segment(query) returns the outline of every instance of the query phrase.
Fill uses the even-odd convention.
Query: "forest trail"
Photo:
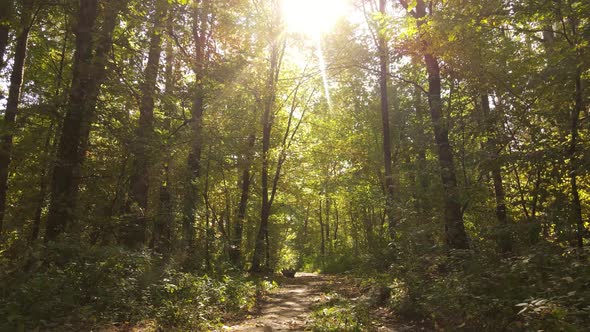
[[[321,275],[313,273],[306,273],[298,272],[295,278],[288,279],[280,288],[272,292],[261,302],[257,316],[231,326],[226,326],[220,331],[258,332],[292,331],[311,331],[313,321],[311,315],[315,306],[326,302],[336,293],[348,298],[360,298],[360,291],[357,287],[351,286],[350,281],[344,277],[332,275]],[[396,329],[388,326],[391,322],[390,318],[375,312],[375,320],[371,331],[407,331],[407,328]]]

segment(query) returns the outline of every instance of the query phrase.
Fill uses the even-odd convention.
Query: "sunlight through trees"
[[[277,286],[267,278],[282,270],[346,274],[351,288],[372,289],[380,299],[363,308],[348,298],[320,304],[331,315],[315,315],[315,330],[340,330],[347,321],[366,323],[377,305],[412,326],[451,331],[582,330],[590,324],[589,252],[590,230],[590,2],[578,0],[465,1],[413,0],[5,0],[0,3],[0,295],[0,330],[92,330],[115,324],[152,324],[155,329],[215,330],[224,318],[245,315],[262,293]]]

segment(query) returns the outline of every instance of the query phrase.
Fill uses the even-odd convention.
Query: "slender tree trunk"
[[[155,250],[163,255],[165,260],[169,258],[172,248],[174,218],[173,209],[174,204],[171,189],[169,166],[172,159],[169,143],[165,142],[163,147],[164,155],[162,174],[163,179],[160,185],[158,218],[156,220],[154,226],[154,246]],[[163,128],[166,133],[171,133],[171,120],[174,115],[174,103],[169,100],[174,94],[175,86],[175,82],[174,71],[175,73],[174,60],[175,56],[172,43],[169,40],[166,45],[166,53],[164,78],[165,80],[165,95],[169,97],[163,100],[163,104],[165,115],[165,119],[163,124]],[[168,32],[172,34],[173,30],[173,19],[171,15],[167,17],[167,26]]]
[[[273,119],[273,110],[275,102],[276,86],[278,76],[280,56],[279,41],[272,39],[270,47],[270,64],[266,84],[264,103],[264,110],[262,120],[263,130],[262,145],[261,195],[262,197],[260,226],[256,237],[251,269],[252,272],[260,272],[262,261],[265,255],[268,256],[269,251],[265,242],[268,242],[268,224],[270,215],[271,201],[269,194],[269,158],[271,131]],[[274,13],[273,24],[275,28],[278,27],[278,14]],[[270,263],[267,259],[265,264],[267,268]]]
[[[10,78],[9,93],[4,116],[2,123],[5,132],[0,138],[0,235],[2,235],[3,229],[3,222],[5,218],[6,202],[8,186],[9,167],[11,162],[14,130],[15,130],[16,119],[21,95],[21,88],[23,81],[23,76],[27,50],[28,38],[32,23],[32,0],[24,0],[20,22],[20,27],[16,42],[14,61]]]
[[[444,191],[445,229],[447,246],[452,249],[465,249],[469,248],[468,239],[465,230],[463,221],[452,151],[448,136],[448,126],[443,116],[442,102],[441,97],[441,87],[440,68],[437,58],[428,50],[429,46],[427,42],[423,40],[423,55],[428,77],[428,98],[431,120],[434,132],[440,169],[440,173]],[[425,0],[417,0],[415,8],[409,13],[417,19],[416,23],[419,29],[426,21],[423,19],[427,16]],[[407,9],[409,9],[408,1],[404,0],[400,0],[401,5]]]
[[[531,223],[528,233],[528,237],[529,243],[535,244],[538,243],[541,234],[545,235],[547,230],[544,224],[543,220],[538,220],[537,211],[542,207],[544,200],[544,196],[545,190],[541,191],[541,185],[543,181],[541,174],[541,170],[542,166],[538,165],[536,167],[535,181],[534,188],[532,192],[531,213],[530,220],[526,220]]]
[[[455,169],[454,166],[453,155],[448,136],[448,127],[443,116],[442,110],[440,68],[437,59],[431,54],[426,51],[424,58],[426,65],[429,85],[428,90],[428,96],[430,108],[430,113],[435,136],[435,140],[437,147],[441,178],[444,190],[445,219],[446,241],[448,246],[453,249],[465,249],[469,248],[468,241],[463,222]]]
[[[204,224],[205,232],[204,252],[205,256],[205,266],[208,271],[211,270],[210,248],[211,230],[213,227],[210,223],[210,211],[207,207],[205,213],[205,226]],[[207,194],[206,193],[205,196],[205,200],[207,196]]]
[[[336,243],[337,239],[338,232],[339,226],[339,213],[338,208],[336,200],[334,203],[335,217],[334,229],[333,236],[334,243]]]
[[[146,229],[149,223],[148,217],[149,175],[152,164],[152,157],[150,151],[151,142],[153,138],[153,124],[154,98],[162,49],[162,29],[164,18],[167,12],[167,0],[158,0],[155,4],[155,15],[150,40],[148,59],[144,74],[144,79],[141,85],[141,89],[139,125],[136,130],[136,141],[132,149],[133,160],[132,173],[130,181],[130,194],[128,206],[131,217],[125,236],[125,244],[130,247],[139,247],[146,243]]]
[[[326,196],[325,211],[325,224],[324,222],[325,236],[326,246],[328,254],[330,254],[331,250],[331,246],[330,227],[330,212],[331,205],[330,198]]]
[[[189,175],[185,200],[185,208],[183,220],[183,240],[185,248],[191,256],[195,249],[195,226],[194,226],[198,202],[200,198],[198,185],[201,169],[201,157],[203,145],[202,129],[202,125],[205,103],[205,93],[204,89],[206,52],[210,26],[207,18],[210,10],[210,0],[196,0],[194,6],[192,29],[193,29],[193,40],[195,47],[195,57],[193,67],[193,71],[195,75],[195,90],[192,104],[191,113],[190,127],[192,138],[189,148],[188,165]]]
[[[574,80],[575,82],[575,102],[574,107],[571,112],[571,135],[569,153],[570,177],[570,181],[572,196],[572,218],[577,228],[577,246],[580,250],[583,248],[584,226],[582,215],[582,211],[579,193],[577,181],[579,164],[577,154],[577,147],[579,119],[580,114],[584,108],[583,99],[581,73],[581,69],[577,67]]]
[[[415,185],[416,199],[416,207],[418,211],[424,214],[430,210],[430,205],[425,196],[430,186],[430,178],[427,172],[426,149],[428,142],[424,128],[425,125],[427,125],[424,113],[422,98],[422,91],[417,87],[415,87],[413,93],[413,101],[416,114],[416,118],[418,123],[417,134],[417,142],[416,146],[417,152],[416,159],[417,157],[416,165],[417,164]]]
[[[239,266],[241,265],[241,247],[243,232],[243,225],[245,220],[249,195],[249,190],[251,181],[250,176],[250,170],[253,150],[255,142],[255,134],[250,134],[248,138],[248,150],[243,158],[243,167],[240,186],[241,192],[236,219],[233,224],[233,231],[230,252],[230,259],[234,265]]]
[[[172,245],[172,223],[174,219],[172,194],[170,190],[170,179],[168,166],[167,163],[164,167],[163,174],[164,180],[161,185],[159,195],[159,213],[154,228],[154,248],[157,252],[162,254],[166,260],[168,259]]]
[[[47,173],[49,166],[46,161],[50,155],[50,151],[53,151],[52,145],[52,141],[54,124],[52,119],[52,122],[48,129],[48,131],[43,147],[43,155],[41,165],[40,164],[41,170],[39,176],[39,190],[37,204],[31,229],[31,233],[30,238],[31,242],[35,242],[39,236],[41,221],[43,207],[45,202],[45,198],[47,189]]]
[[[209,174],[210,167],[211,149],[211,145],[208,152],[207,157],[205,180],[205,185],[203,191],[203,195],[205,206],[205,223],[204,227],[205,231],[205,264],[207,270],[211,270],[211,256],[212,238],[213,236],[212,231],[215,227],[214,223],[215,219],[211,220],[211,214],[212,210],[209,203],[209,186],[210,172]]]
[[[112,46],[112,33],[118,21],[117,17],[119,9],[117,0],[105,2],[103,23],[96,48],[93,47],[93,33],[99,9],[98,0],[79,0],[78,23],[76,29],[76,49],[74,57],[73,74],[69,103],[64,120],[57,153],[57,161],[53,171],[51,189],[51,199],[47,222],[46,241],[52,241],[65,231],[67,226],[74,220],[78,197],[81,166],[85,158],[88,142],[91,124],[95,111],[100,86],[106,74],[107,55]]]
[[[5,0],[0,3],[0,71],[5,65],[4,57],[8,43],[9,32],[10,28],[10,20],[12,15],[13,7],[13,0]]]
[[[259,230],[256,239],[253,257],[252,266],[251,268],[253,272],[260,272],[262,260],[265,250],[265,240],[268,229],[268,222],[270,214],[269,196],[268,185],[269,159],[271,124],[271,109],[274,102],[270,101],[266,103],[264,112],[263,121],[262,160],[261,183],[262,194],[261,217]],[[271,62],[271,69],[274,65]],[[269,97],[269,99],[274,99],[273,97]],[[274,77],[274,73],[270,74]],[[274,85],[274,81],[270,84]]]
[[[506,205],[505,193],[503,183],[501,168],[499,162],[498,143],[495,137],[496,123],[490,113],[489,98],[487,94],[481,94],[481,100],[482,108],[486,130],[488,137],[486,144],[492,177],[496,204],[496,216],[499,226],[498,239],[498,247],[502,253],[510,252],[512,247],[511,240],[511,236],[508,227],[508,219]]]
[[[365,233],[365,247],[369,249],[370,250],[372,250],[375,244],[374,237],[374,231],[372,219],[372,216],[369,210],[365,208],[365,209],[364,213],[361,213],[361,217],[364,225]]]
[[[389,232],[392,240],[395,234],[395,225],[396,223],[394,207],[394,183],[392,167],[392,161],[389,111],[388,88],[387,78],[388,74],[388,65],[389,53],[386,39],[384,34],[378,30],[378,45],[380,69],[379,75],[380,95],[380,101],[382,125],[383,155],[385,177],[384,181],[386,194],[386,213],[388,221]],[[385,15],[386,0],[379,0],[379,9],[381,14]]]
[[[321,241],[320,251],[322,262],[323,264],[324,262],[326,249],[325,242],[325,238],[324,231],[325,227],[322,216],[322,201],[320,198],[319,205],[319,210],[318,221],[320,225]]]
[[[47,176],[52,168],[52,158],[55,154],[57,142],[55,138],[55,134],[54,129],[57,124],[57,119],[51,119],[43,149],[42,163],[39,178],[39,193],[33,221],[30,239],[32,243],[38,239],[41,226],[42,211],[45,206],[47,192],[48,178]],[[64,78],[63,76],[64,72],[66,57],[66,53],[68,49],[70,32],[66,30],[64,34],[60,57],[59,68],[56,80],[56,87],[54,96],[57,101],[54,110],[57,112],[63,106],[61,102],[62,89]],[[67,23],[67,14],[65,20]]]
[[[303,249],[304,248],[305,248],[307,244],[308,236],[308,227],[309,219],[310,205],[309,202],[307,208],[306,206],[305,214],[303,232],[303,240],[301,244]]]

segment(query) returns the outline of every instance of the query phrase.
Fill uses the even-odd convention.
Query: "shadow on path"
[[[270,293],[267,299],[261,303],[260,310],[260,316],[247,320],[237,325],[225,327],[221,331],[262,331],[266,332],[275,331],[305,331],[312,305],[320,300],[322,293],[321,287],[329,283],[329,277],[311,273],[300,273],[299,271],[293,279],[287,279],[288,283],[284,284],[276,291]]]

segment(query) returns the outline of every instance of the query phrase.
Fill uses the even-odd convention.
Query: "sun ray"
[[[317,37],[329,31],[335,25],[338,20],[344,16],[349,9],[346,0],[281,0],[282,12],[288,32],[301,33],[313,37]]]
[[[334,27],[338,20],[345,16],[350,10],[348,0],[281,0],[281,9],[286,28],[286,33],[296,33],[304,35],[313,40],[316,49],[315,53],[317,57],[319,69],[323,83],[324,93],[329,108],[332,108],[326,64],[321,45],[322,36],[328,32]]]
[[[316,54],[318,58],[318,63],[323,83],[325,97],[328,105],[328,107],[330,110],[332,106],[331,99],[329,89],[328,77],[327,74],[325,61],[322,50],[321,44],[321,40],[317,37],[316,44]]]

